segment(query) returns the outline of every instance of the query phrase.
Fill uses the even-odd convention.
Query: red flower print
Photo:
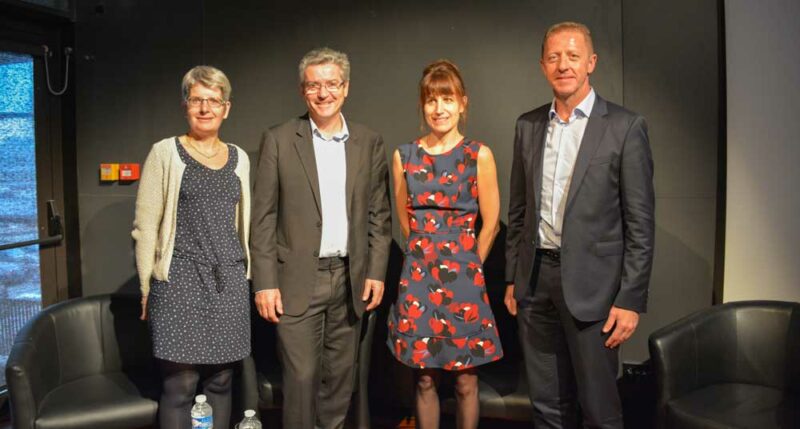
[[[471,251],[475,246],[476,240],[473,234],[466,232],[462,232],[459,236],[459,240],[462,247],[467,251]]]
[[[401,278],[399,282],[399,291],[401,294],[406,292],[408,290],[409,282],[407,278]]]
[[[433,331],[435,335],[440,336],[451,337],[455,334],[456,330],[455,328],[449,320],[447,320],[443,313],[434,310],[432,316],[429,320],[429,326]]]
[[[440,175],[439,180],[439,184],[446,185],[451,185],[457,181],[458,177],[447,171],[445,171]]]
[[[412,334],[416,332],[417,328],[416,324],[415,324],[414,320],[406,318],[400,318],[397,323],[397,331],[401,333],[408,334]]]
[[[435,279],[442,283],[450,282],[454,281],[457,277],[460,269],[460,265],[453,261],[444,260],[438,264],[434,265],[431,269],[431,273]]]
[[[422,338],[424,339],[414,341],[411,359],[413,364],[421,368],[425,368],[425,359],[430,356],[430,352],[428,351],[427,338]]]
[[[443,192],[439,191],[434,193],[427,191],[417,196],[417,200],[419,204],[429,206],[446,207],[450,207],[450,200]]]
[[[451,256],[458,253],[459,249],[458,244],[454,241],[445,241],[438,243],[437,247],[439,252],[442,256]]]
[[[436,356],[443,350],[443,343],[441,339],[433,337],[425,338],[424,339],[427,345],[427,348],[431,355]]]
[[[459,349],[463,348],[465,347],[467,343],[467,339],[465,338],[450,338],[446,340],[448,344]]]
[[[421,264],[416,261],[412,261],[411,266],[411,277],[412,281],[417,282],[421,281],[426,275],[424,268]]]
[[[410,294],[405,296],[405,300],[401,306],[400,311],[401,315],[406,316],[411,319],[417,319],[425,312],[426,308],[423,304],[420,303],[419,299]]]
[[[452,290],[447,289],[431,283],[428,287],[429,292],[428,297],[431,302],[432,303],[437,306],[450,304],[454,295]]]
[[[431,213],[426,213],[425,216],[423,228],[423,231],[429,233],[434,233],[438,231],[440,227],[440,224],[436,217]]]
[[[479,196],[478,188],[477,183],[477,178],[473,177],[471,177],[469,181],[470,190],[472,197],[477,199]]]
[[[494,344],[490,339],[476,338],[471,338],[468,343],[471,354],[476,357],[484,357],[492,355],[496,352],[496,348]]]
[[[471,147],[473,146],[468,146],[464,148],[464,163],[469,166],[477,165],[477,162],[479,146],[476,148]]]
[[[472,358],[468,355],[462,355],[464,356],[459,356],[455,359],[445,364],[444,369],[451,371],[457,371],[467,369],[471,367]]]
[[[467,274],[469,278],[473,280],[473,284],[476,286],[485,286],[485,281],[482,266],[473,262],[469,262],[467,269]]]
[[[468,215],[460,216],[453,221],[453,225],[458,227],[467,228],[471,228],[474,226],[475,216],[471,214],[466,214]]]
[[[469,303],[460,303],[454,302],[449,305],[448,309],[453,315],[454,319],[467,323],[473,323],[479,320],[479,310],[477,304]]]
[[[434,244],[429,237],[416,237],[410,241],[409,245],[410,245],[412,255],[419,259],[423,259],[426,264],[434,261],[437,256]]]
[[[492,320],[488,319],[483,319],[481,323],[481,331],[492,328],[494,327],[494,323]]]
[[[429,166],[408,164],[406,169],[408,174],[412,177],[418,182],[426,182],[430,181],[434,179],[434,174],[429,168]]]
[[[396,356],[399,357],[405,354],[406,350],[408,349],[408,345],[407,341],[401,338],[396,338],[393,345],[394,345],[394,351]]]

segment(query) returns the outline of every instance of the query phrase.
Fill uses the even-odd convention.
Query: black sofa
[[[7,363],[6,372],[11,408],[12,426],[17,429],[116,428],[136,428],[149,427],[156,421],[160,384],[153,367],[152,348],[146,322],[139,320],[140,307],[138,296],[104,295],[70,300],[48,307],[27,323],[17,335]]]
[[[657,385],[657,426],[661,428],[800,428],[800,304],[792,302],[764,301],[744,301],[724,304],[700,311],[652,333],[649,339],[649,347]]]

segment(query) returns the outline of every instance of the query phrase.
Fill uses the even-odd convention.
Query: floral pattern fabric
[[[429,154],[416,141],[403,145],[399,148],[408,190],[407,211],[410,229],[399,287],[398,299],[390,311],[388,322],[389,332],[387,343],[393,355],[407,366],[418,368],[439,368],[456,371],[474,367],[500,359],[503,354],[497,330],[486,291],[482,264],[477,253],[475,223],[478,215],[477,158],[481,143],[464,139],[450,151],[442,154]]]

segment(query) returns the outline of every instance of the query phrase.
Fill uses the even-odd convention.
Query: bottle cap
[[[208,400],[207,399],[206,395],[200,394],[195,397],[195,401],[198,403],[204,403]]]
[[[256,413],[254,410],[250,409],[249,409],[245,411],[244,412],[244,416],[249,418],[250,417],[254,417]]]

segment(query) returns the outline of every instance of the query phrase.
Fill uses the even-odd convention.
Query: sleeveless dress
[[[209,168],[192,158],[176,138],[175,142],[181,159],[186,166],[181,181],[177,211],[175,245],[169,271],[169,282],[153,280],[148,300],[148,311],[155,357],[173,362],[196,364],[220,364],[238,361],[250,354],[250,324],[249,287],[246,275],[246,258],[236,230],[236,210],[241,197],[241,183],[235,171],[238,161],[238,152],[234,146],[228,145],[228,162],[218,170]]]
[[[407,210],[410,230],[399,287],[398,299],[390,311],[388,321],[389,332],[387,343],[393,355],[405,365],[416,368],[439,368],[455,371],[462,370],[498,360],[503,354],[495,322],[486,291],[482,265],[477,250],[475,223],[479,213],[477,181],[477,158],[481,143],[464,139],[450,151],[437,155],[429,154],[415,141],[399,147],[408,193]]]

